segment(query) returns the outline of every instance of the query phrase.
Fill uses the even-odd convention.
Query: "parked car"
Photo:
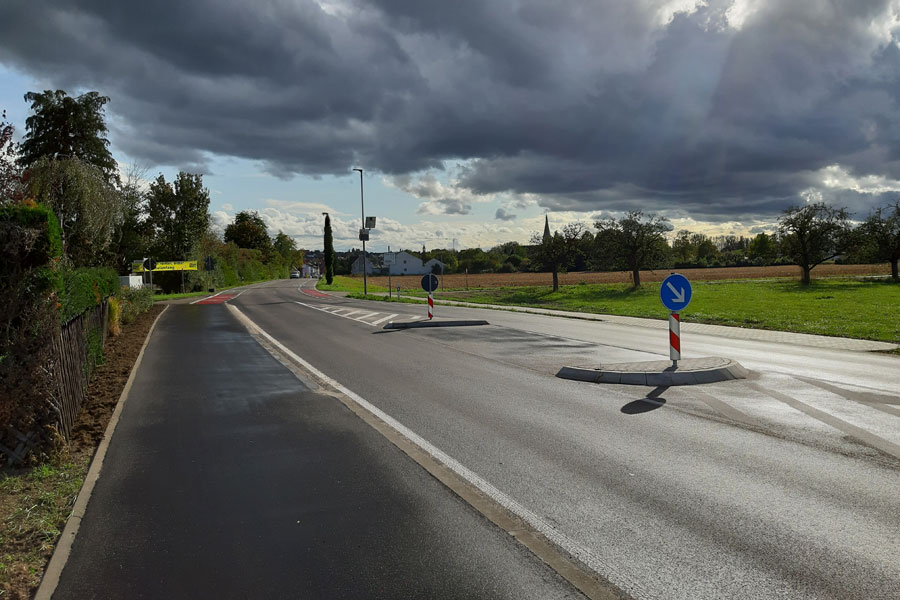
[[[290,274],[290,278],[293,279],[297,279],[301,278],[301,273],[298,271],[292,271]]]

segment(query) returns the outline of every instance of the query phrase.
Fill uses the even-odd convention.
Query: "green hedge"
[[[7,260],[16,259],[15,263],[7,263],[3,266],[8,268],[13,267],[17,269],[45,266],[62,256],[62,239],[58,220],[55,214],[48,208],[42,205],[15,204],[0,207],[0,223],[40,231],[39,236],[33,246],[29,244],[22,244],[25,240],[13,239],[14,233],[7,230],[4,234],[4,256]],[[11,252],[16,256],[5,256]]]
[[[63,270],[59,275],[59,285],[58,289],[60,306],[60,320],[64,323],[101,303],[102,300],[115,294],[120,287],[118,276],[113,269],[105,267],[85,268]]]

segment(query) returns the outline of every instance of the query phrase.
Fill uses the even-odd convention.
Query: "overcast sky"
[[[94,89],[112,98],[107,110],[113,153],[121,163],[135,162],[168,176],[180,169],[204,173],[216,218],[223,223],[241,209],[259,210],[271,228],[296,236],[301,247],[321,248],[322,211],[333,214],[338,248],[353,246],[360,217],[358,166],[365,169],[366,213],[380,217],[371,246],[487,246],[510,240],[526,242],[548,211],[553,227],[636,209],[668,215],[675,226],[713,233],[752,233],[768,228],[786,206],[820,199],[863,215],[900,193],[900,0],[571,0],[566,2],[501,0],[253,0],[66,1],[4,0],[0,3],[0,103],[21,135],[28,107],[21,98],[26,91],[62,88],[73,94]]]

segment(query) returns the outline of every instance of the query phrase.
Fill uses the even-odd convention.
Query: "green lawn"
[[[846,279],[820,279],[805,287],[790,280],[716,281],[693,283],[693,299],[682,315],[685,322],[695,322],[877,340],[900,343],[900,286],[884,280]],[[437,294],[436,299],[546,308],[581,312],[665,319],[667,314],[659,299],[659,283],[649,283],[636,290],[621,284],[563,286],[554,294],[549,287],[518,287],[470,291],[451,291]]]
[[[364,288],[362,278],[357,278],[345,276],[335,276],[331,285],[327,285],[324,278],[321,278],[316,286],[318,290],[325,291],[338,291],[362,294]],[[369,283],[367,286],[367,292],[387,292],[389,288],[382,286],[376,286]]]

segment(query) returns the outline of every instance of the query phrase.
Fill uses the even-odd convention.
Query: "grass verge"
[[[820,279],[805,287],[795,281],[783,280],[694,281],[692,302],[682,314],[685,321],[723,325],[875,340],[900,343],[900,320],[896,316],[900,301],[900,286],[887,280],[867,279]],[[562,286],[556,294],[547,286],[510,287],[466,291],[462,290],[448,291],[436,295],[436,300],[453,300],[477,303],[532,307],[601,314],[606,314],[663,319],[667,314],[659,299],[659,283],[649,283],[636,290],[625,284],[585,284]]]
[[[362,278],[351,277],[347,276],[335,276],[331,285],[327,285],[324,278],[319,280],[316,288],[321,291],[337,291],[362,294],[364,287]],[[387,292],[388,288],[384,286],[377,286],[370,283],[366,286],[369,292]]]

